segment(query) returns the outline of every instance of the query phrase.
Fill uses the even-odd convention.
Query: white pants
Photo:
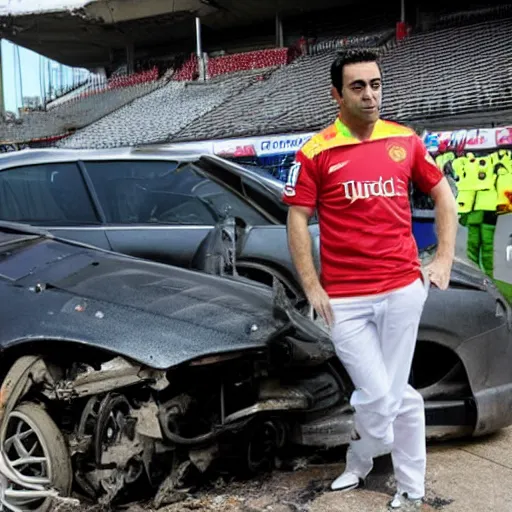
[[[407,492],[411,498],[423,498],[426,466],[426,448],[424,403],[421,395],[408,384],[412,360],[414,354],[419,323],[429,287],[419,279],[412,284],[399,290],[373,297],[332,300],[335,320],[332,330],[332,339],[338,355],[356,387],[351,398],[351,404],[355,410],[355,426],[360,439],[352,441],[347,452],[347,464],[346,469],[364,478],[373,467],[373,458],[391,452],[398,492]]]

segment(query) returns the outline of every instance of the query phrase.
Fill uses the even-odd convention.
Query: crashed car
[[[215,156],[202,156],[158,148],[121,148],[112,150],[27,150],[0,155],[0,219],[40,226],[56,235],[128,255],[239,280],[250,280],[272,288],[274,281],[281,283],[295,310],[303,315],[311,315],[288,251],[286,228],[287,207],[281,200],[282,184],[264,172],[249,169]],[[455,261],[448,291],[431,289],[421,321],[410,383],[425,397],[428,433],[430,437],[476,435],[495,430],[509,422],[508,394],[511,383],[511,363],[502,355],[510,352],[510,307],[492,283],[482,272],[460,261]],[[315,261],[319,264],[319,224],[312,218],[310,228],[313,239]],[[426,246],[422,256],[427,260],[431,252]],[[223,253],[222,258],[211,257]]]
[[[0,219],[39,226],[57,235],[126,254],[187,267],[194,266],[193,256],[210,231],[227,216],[235,218],[244,237],[237,256],[237,268],[248,277],[268,284],[277,275],[292,294],[302,296],[297,276],[289,255],[284,227],[288,208],[281,200],[282,183],[258,168],[246,168],[219,157],[146,148],[120,148],[111,150],[26,150],[0,155]],[[312,218],[311,234],[318,240],[318,223]],[[424,218],[413,221],[418,233],[425,224]]]
[[[227,223],[213,232],[196,259],[201,272],[140,259],[57,238],[35,228],[0,222],[0,378],[0,503],[5,510],[46,512],[71,494],[105,505],[128,500],[143,488],[155,494],[155,504],[193,478],[223,463],[249,475],[271,466],[277,452],[290,445],[328,448],[346,444],[353,435],[353,412],[348,401],[354,388],[325,331],[293,304],[277,279],[271,288],[233,273],[234,224]],[[430,435],[483,434],[512,424],[511,311],[474,276],[459,277],[459,289],[446,291],[440,302],[427,305],[417,357],[429,358],[426,349],[437,331],[443,357],[460,353],[459,361],[431,361],[420,379],[438,381],[421,389],[425,398]],[[468,318],[455,335],[446,309],[462,291],[482,306],[476,317]],[[436,410],[452,412],[451,424],[436,425]],[[445,375],[446,362],[454,367]]]
[[[291,306],[279,282],[272,288],[243,279],[232,279],[146,261],[55,238],[41,231],[0,222],[0,377],[0,509],[11,511],[52,511],[56,500],[76,495],[104,505],[128,499],[144,487],[158,495],[169,493],[195,474],[201,475],[219,460],[249,475],[271,465],[278,450],[291,443],[312,446],[336,446],[347,442],[353,429],[352,412],[348,400],[352,387],[324,330]],[[222,263],[223,250],[205,253],[205,257]]]

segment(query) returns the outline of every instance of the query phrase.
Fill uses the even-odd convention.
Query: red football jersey
[[[370,139],[362,142],[352,137],[348,129],[338,118],[336,123],[315,135],[298,151],[284,190],[283,199],[287,204],[317,208],[319,222],[320,240],[321,283],[331,298],[367,295],[382,293],[408,285],[421,275],[417,246],[412,231],[412,217],[409,199],[409,184],[411,180],[423,193],[428,193],[444,176],[414,131],[402,125],[382,120],[377,121]]]

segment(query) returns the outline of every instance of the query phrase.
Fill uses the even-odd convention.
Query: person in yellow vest
[[[476,197],[476,192],[474,184],[472,181],[472,174],[470,167],[473,165],[471,161],[471,153],[470,156],[462,156],[458,158],[448,160],[444,165],[445,174],[453,175],[456,183],[457,192],[458,214],[466,214],[472,211]]]
[[[476,157],[472,154],[467,154],[461,166],[465,175],[464,187],[467,191],[468,197],[474,197],[474,202],[469,210],[469,202],[465,206],[464,211],[458,210],[462,215],[459,222],[467,228],[467,257],[484,270],[487,275],[493,277],[494,259],[494,236],[496,225],[498,201],[496,163],[496,158],[494,154]]]

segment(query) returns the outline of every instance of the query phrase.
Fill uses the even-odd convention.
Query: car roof
[[[255,170],[213,154],[205,154],[193,146],[185,148],[153,145],[154,146],[127,147],[108,149],[70,149],[52,148],[38,149],[32,148],[0,154],[0,172],[20,166],[49,164],[56,163],[97,161],[138,160],[171,161],[200,163],[201,161],[212,164],[240,178],[248,185],[257,186],[280,210],[285,206],[281,202],[282,190],[284,183],[261,169]],[[217,173],[217,178],[223,180],[222,173]]]
[[[66,149],[54,148],[36,149],[32,148],[0,154],[0,171],[10,168],[23,165],[32,165],[80,161],[101,160],[105,161],[123,159],[170,159],[184,161],[197,161],[202,155],[196,151],[162,149],[154,148],[149,149],[134,147],[122,147],[124,148],[104,149]]]
[[[84,161],[107,161],[124,159],[129,160],[174,160],[184,162],[196,162],[203,159],[222,165],[225,169],[240,175],[245,175],[265,184],[275,193],[280,193],[284,184],[276,178],[262,170],[257,171],[216,155],[202,153],[195,148],[186,149],[151,146],[153,147],[128,147],[109,149],[63,149],[57,148],[35,149],[26,149],[0,154],[0,171],[19,166]]]

